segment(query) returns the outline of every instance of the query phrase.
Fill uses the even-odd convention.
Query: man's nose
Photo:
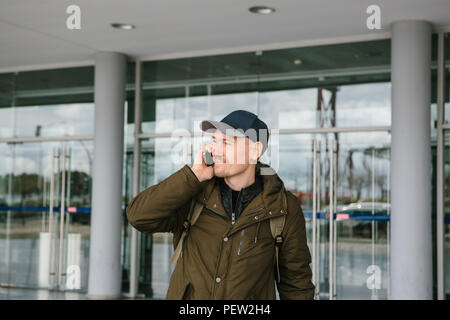
[[[210,151],[214,154],[212,155],[217,154],[221,152],[220,149],[221,149],[219,144],[216,142],[215,141],[212,145],[212,151]]]

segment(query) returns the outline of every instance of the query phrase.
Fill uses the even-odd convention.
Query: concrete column
[[[121,266],[120,262],[121,244],[122,202],[123,144],[124,136],[124,112],[126,69],[126,56],[120,53],[100,52],[95,55],[95,143],[93,169],[92,205],[90,249],[88,297],[94,299],[112,299],[119,298],[121,293]]]
[[[391,258],[390,285],[391,299],[432,299],[432,256],[431,189],[430,108],[431,101],[430,96],[431,25],[424,21],[400,21],[392,24],[391,63],[392,98],[391,185]]]

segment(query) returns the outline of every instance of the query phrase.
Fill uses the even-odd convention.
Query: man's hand
[[[214,175],[214,169],[212,166],[208,167],[205,163],[203,159],[203,153],[207,151],[212,153],[212,144],[207,144],[198,152],[195,158],[194,163],[191,169],[194,173],[200,182],[202,182],[211,179]]]

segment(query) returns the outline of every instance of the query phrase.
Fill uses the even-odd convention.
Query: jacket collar
[[[261,208],[263,209],[264,216],[273,217],[285,214],[287,211],[283,203],[284,192],[286,192],[282,181],[276,173],[276,171],[268,165],[258,161],[255,168],[255,175],[260,175],[262,179],[263,190],[253,199],[243,211],[241,215],[254,217],[251,213]],[[217,177],[213,177],[212,179],[202,182],[202,186],[203,192],[199,193],[197,200],[205,204],[206,207],[213,209],[218,213],[227,216],[226,211],[222,204],[220,190]]]
[[[228,185],[223,178],[216,178],[218,182],[220,189],[222,202],[225,209],[230,216],[232,212],[236,212],[236,218],[238,218],[243,208],[247,207],[252,200],[263,190],[262,179],[259,175],[255,175],[255,181],[250,185],[244,188],[239,191],[239,200],[237,204],[235,204],[235,208],[232,207],[232,189]]]

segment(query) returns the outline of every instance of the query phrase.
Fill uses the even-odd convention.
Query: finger
[[[198,165],[203,163],[203,152],[204,154],[203,147],[196,155],[194,159],[194,164],[197,164]]]

